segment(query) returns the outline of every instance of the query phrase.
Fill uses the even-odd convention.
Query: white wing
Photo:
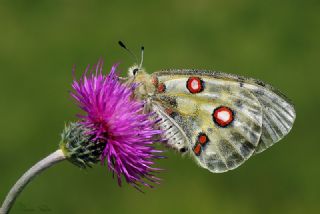
[[[255,152],[260,153],[280,140],[286,135],[288,134],[292,127],[296,116],[293,104],[292,104],[288,98],[279,91],[275,89],[271,86],[253,78],[247,78],[235,75],[212,71],[196,70],[165,70],[167,71],[156,72],[154,76],[163,77],[169,79],[173,79],[179,76],[183,76],[187,77],[196,75],[204,78],[206,77],[224,81],[225,86],[237,84],[238,90],[246,89],[252,93],[256,97],[260,104],[262,109],[262,133],[257,147]],[[185,86],[182,83],[181,86]]]

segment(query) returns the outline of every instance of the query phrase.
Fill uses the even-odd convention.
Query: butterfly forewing
[[[258,153],[263,151],[277,142],[290,132],[296,116],[293,104],[292,104],[288,98],[279,91],[275,89],[271,86],[262,82],[262,81],[251,78],[247,78],[236,75],[213,71],[197,70],[168,70],[166,71],[156,72],[154,76],[166,76],[170,79],[171,78],[175,79],[176,76],[184,76],[186,77],[197,76],[210,79],[212,81],[216,81],[221,80],[227,89],[230,85],[234,85],[241,90],[245,88],[257,98],[262,108],[262,133],[257,147],[255,152]]]
[[[262,109],[259,101],[250,91],[244,88],[240,88],[237,82],[218,79],[201,75],[201,73],[186,74],[182,73],[157,73],[157,82],[160,87],[153,100],[160,103],[168,110],[169,114],[184,131],[189,139],[189,149],[199,164],[213,172],[223,172],[235,168],[241,164],[253,154],[258,144],[262,129]]]

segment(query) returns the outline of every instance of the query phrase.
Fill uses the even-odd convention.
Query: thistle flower
[[[166,141],[160,138],[162,131],[156,129],[156,123],[160,121],[156,119],[154,113],[144,113],[144,102],[137,100],[134,96],[134,91],[139,84],[125,83],[118,82],[119,77],[115,74],[117,65],[114,65],[108,75],[103,75],[102,72],[103,63],[101,59],[95,67],[95,73],[92,69],[88,75],[89,65],[79,80],[74,79],[72,86],[74,90],[71,94],[76,100],[79,106],[85,113],[85,115],[79,115],[80,121],[67,124],[61,136],[60,148],[35,164],[23,174],[10,190],[0,208],[0,213],[7,214],[10,210],[19,194],[26,186],[29,182],[46,169],[66,159],[78,166],[82,168],[89,167],[101,160],[102,165],[106,163],[109,169],[117,177],[118,183],[121,187],[122,177],[130,184],[139,190],[141,184],[145,186],[152,187],[151,183],[159,183],[159,179],[152,174],[157,172],[161,169],[153,167],[155,159],[164,158],[157,154],[163,152],[152,147],[155,142],[161,142]]]
[[[74,90],[71,94],[73,98],[77,101],[79,106],[86,114],[77,116],[80,118],[80,124],[85,127],[87,136],[90,136],[90,142],[95,142],[104,147],[100,157],[102,163],[106,163],[109,169],[117,178],[119,186],[121,186],[123,176],[127,183],[137,187],[141,184],[145,186],[154,187],[148,183],[158,183],[158,178],[153,175],[153,173],[161,170],[153,167],[154,163],[154,159],[163,158],[157,154],[161,152],[153,147],[155,136],[161,135],[161,131],[154,128],[157,120],[152,119],[152,113],[143,113],[144,102],[135,99],[133,93],[138,84],[125,84],[118,81],[118,77],[116,73],[117,64],[112,67],[110,73],[107,75],[102,74],[103,63],[101,59],[95,68],[91,70],[88,75],[89,65],[86,69],[85,72],[79,80],[74,79],[72,86]]]

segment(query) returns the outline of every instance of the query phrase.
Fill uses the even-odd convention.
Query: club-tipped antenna
[[[139,67],[140,70],[142,67],[144,56],[144,46],[141,46],[141,59]]]
[[[136,62],[137,63],[138,63],[138,59],[136,55],[132,52],[131,53],[130,49],[128,49],[122,41],[118,41],[118,43],[120,46],[121,47],[125,49],[127,51],[128,51],[129,54],[133,57]]]

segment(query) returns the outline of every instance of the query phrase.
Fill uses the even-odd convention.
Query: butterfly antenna
[[[141,49],[141,62],[140,60],[139,71],[142,67],[144,56],[144,46],[142,46]]]
[[[136,55],[128,49],[122,41],[118,41],[118,43],[120,46],[121,47],[127,51],[128,51],[129,54],[133,57],[136,62],[137,63],[138,63],[138,59]]]

